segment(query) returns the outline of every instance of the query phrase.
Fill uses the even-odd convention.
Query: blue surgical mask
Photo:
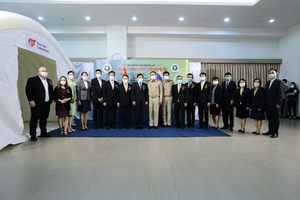
[[[274,79],[276,77],[275,74],[269,74],[269,78],[272,79]]]
[[[182,80],[177,80],[178,85],[179,84],[182,84]]]
[[[227,81],[230,81],[231,79],[231,77],[225,77],[226,82]]]
[[[191,82],[192,80],[192,78],[187,78],[188,82]]]

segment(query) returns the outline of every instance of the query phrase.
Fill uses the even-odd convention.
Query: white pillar
[[[122,59],[127,59],[127,27],[125,26],[107,26],[107,59],[112,59],[112,56],[116,53],[120,54],[122,57]]]

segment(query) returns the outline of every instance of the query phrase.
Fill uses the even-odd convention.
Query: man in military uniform
[[[171,117],[172,97],[172,88],[173,84],[174,84],[172,80],[170,80],[169,73],[170,72],[166,71],[163,73],[164,79],[162,83],[163,87],[163,99],[162,103],[163,115],[163,126],[166,127],[171,127]]]
[[[162,83],[161,81],[156,79],[157,77],[157,75],[155,71],[151,71],[150,74],[151,81],[148,81],[148,86],[149,104],[149,129],[153,128],[153,126],[156,130],[158,127],[159,111],[159,107],[162,103],[163,92]]]

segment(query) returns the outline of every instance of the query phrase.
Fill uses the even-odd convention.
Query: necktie
[[[141,83],[139,83],[139,87],[141,91]]]
[[[125,90],[127,93],[127,84],[125,84]]]
[[[102,88],[102,83],[100,79],[99,82],[100,88]]]
[[[254,90],[254,97],[256,94],[257,90]]]
[[[190,81],[188,84],[188,87],[192,86],[191,85]]]
[[[181,84],[178,84],[178,94],[180,91]]]
[[[274,80],[274,79],[270,81],[269,89],[270,89],[272,84]]]
[[[204,82],[201,82],[201,90],[203,90],[203,88]]]
[[[228,89],[229,82],[226,81],[226,89]]]
[[[114,83],[115,82],[111,81],[111,86],[114,91]]]

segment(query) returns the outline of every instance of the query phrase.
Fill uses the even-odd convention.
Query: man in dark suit
[[[279,133],[279,111],[281,107],[284,93],[282,86],[281,88],[282,83],[281,80],[277,79],[277,70],[275,69],[271,69],[268,71],[270,80],[267,81],[265,86],[266,92],[266,114],[268,122],[268,132],[263,134],[266,135],[271,135],[271,138],[277,138]]]
[[[132,86],[128,83],[129,79],[128,75],[123,75],[122,78],[122,84],[119,85],[119,88],[117,98],[117,106],[120,108],[119,113],[120,117],[119,119],[120,129],[121,129],[126,126],[127,129],[131,128],[130,127],[130,118],[131,100],[131,94]]]
[[[220,129],[228,129],[231,131],[233,131],[234,124],[233,113],[233,106],[234,100],[233,102],[234,94],[237,88],[236,86],[236,82],[231,80],[231,74],[232,73],[228,72],[226,73],[225,74],[225,80],[226,81],[222,82],[222,110],[223,120],[224,126]],[[228,123],[228,118],[229,116],[230,124],[228,124]]]
[[[201,74],[200,72],[200,81],[197,86],[197,101],[199,117],[199,124],[198,129],[203,128],[203,129],[207,129],[208,127],[208,119],[209,121],[208,114],[208,109],[210,105],[211,97],[211,83],[206,81],[206,73],[202,72]],[[204,123],[203,120],[203,113],[204,115]]]
[[[148,91],[147,84],[143,83],[143,78],[145,77],[141,73],[137,75],[137,80],[138,82],[133,83],[132,86],[131,97],[132,105],[135,106],[135,129],[143,129],[144,110],[144,106],[147,105],[148,105]]]
[[[105,81],[101,78],[102,72],[99,68],[95,72],[96,76],[97,77],[91,80],[92,90],[93,110],[94,108],[93,112],[94,128],[97,129],[102,128],[102,121],[104,109],[103,102],[103,86]],[[98,121],[98,117],[99,115],[99,119]]]
[[[193,74],[188,72],[187,77],[188,82],[186,83],[188,99],[186,110],[187,118],[187,126],[192,128],[194,127],[195,117],[195,108],[197,103],[196,102],[197,83],[192,81],[193,79]]]
[[[48,115],[49,117],[50,105],[53,99],[53,85],[51,80],[47,78],[48,73],[46,67],[40,67],[38,70],[38,75],[34,77],[29,78],[26,85],[26,95],[31,108],[30,131],[31,141],[37,141],[36,133],[37,123],[39,119],[39,123],[41,132],[41,137],[51,137],[47,133],[47,128],[46,130]]]
[[[110,71],[108,74],[109,76],[109,80],[105,82],[104,81],[103,92],[103,106],[107,107],[106,108],[106,129],[108,130],[112,128],[114,129],[114,127],[116,120],[117,100],[117,96],[119,87],[119,83],[115,81],[114,82],[115,77],[115,73],[114,71]],[[110,120],[110,116],[111,114],[111,118]]]
[[[182,77],[181,75],[178,75],[176,79],[177,79],[177,84],[173,85],[172,88],[173,103],[174,107],[175,116],[176,124],[176,128],[184,128],[185,114],[185,107],[187,106],[188,98],[186,85],[182,83],[183,78]]]

